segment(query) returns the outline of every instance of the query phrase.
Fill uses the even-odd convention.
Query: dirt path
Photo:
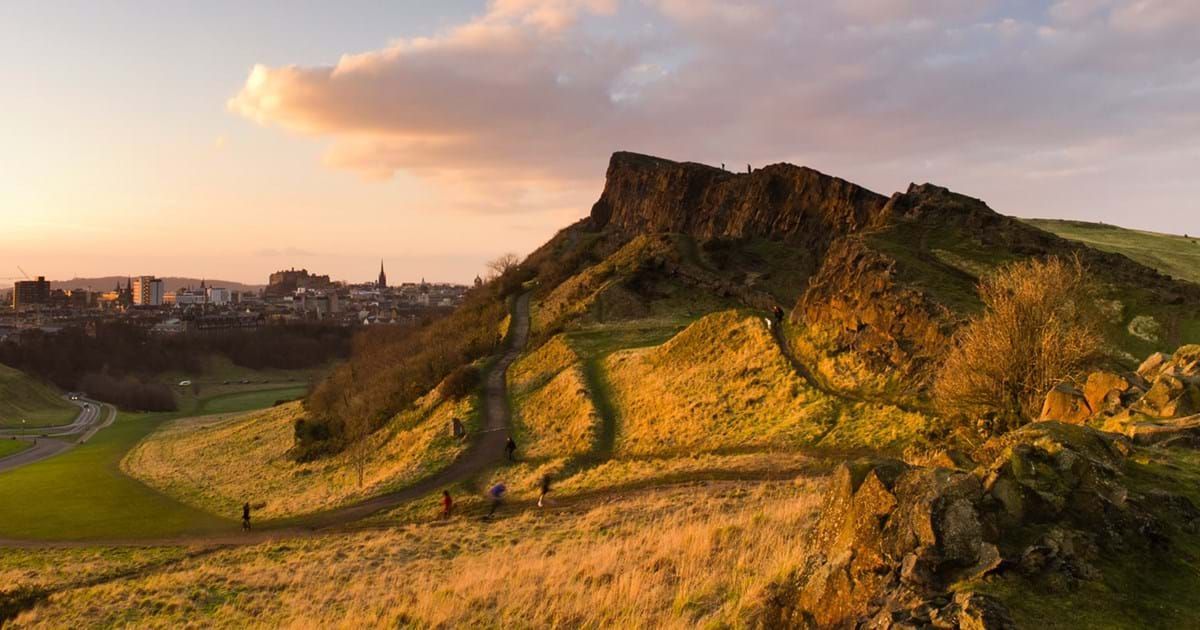
[[[525,293],[516,299],[505,353],[494,363],[486,378],[484,393],[484,430],[476,436],[471,446],[448,466],[437,473],[401,490],[381,495],[347,506],[304,516],[268,522],[247,534],[233,529],[227,534],[146,539],[57,541],[31,541],[0,539],[0,547],[43,548],[49,547],[246,545],[319,534],[323,530],[348,524],[376,513],[428,495],[440,489],[472,478],[503,460],[510,419],[506,382],[507,369],[523,351],[527,342],[530,322],[529,307],[529,294]]]

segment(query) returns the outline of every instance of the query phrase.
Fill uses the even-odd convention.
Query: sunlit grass
[[[230,419],[219,417],[180,420],[144,440],[123,460],[122,470],[181,501],[224,516],[237,516],[244,501],[253,504],[257,517],[274,518],[324,510],[410,483],[435,472],[466,448],[466,444],[450,437],[450,420],[454,417],[473,422],[476,402],[473,396],[458,402],[444,402],[436,392],[422,399],[415,409],[397,415],[387,426],[373,434],[360,488],[357,469],[349,452],[301,464],[289,457],[295,421],[303,415],[298,402]]]
[[[456,517],[449,522],[290,541],[220,551],[90,587],[67,589],[18,617],[17,627],[126,625],[160,627],[187,625],[237,627],[682,627],[743,625],[759,606],[765,585],[800,564],[808,554],[803,538],[815,515],[821,481],[800,480],[768,484],[696,484],[541,510],[514,507],[495,523],[484,523],[472,517]]]

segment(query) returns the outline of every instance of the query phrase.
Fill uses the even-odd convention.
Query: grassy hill
[[[1200,238],[1128,229],[1107,224],[1068,220],[1040,219],[1024,219],[1026,223],[1068,239],[1081,242],[1101,250],[1120,254],[1172,277],[1200,284]]]
[[[33,427],[69,424],[78,414],[78,407],[62,399],[60,392],[15,369],[0,364],[0,427],[22,426],[22,419],[27,420],[25,426]]]
[[[456,457],[466,446],[448,436],[450,418],[461,417],[473,429],[476,401],[470,397],[458,402],[444,401],[435,392],[418,403],[413,410],[399,414],[371,437],[364,469],[364,484],[359,487],[357,469],[351,462],[352,452],[310,462],[295,462],[289,455],[296,420],[303,416],[298,402],[251,414],[190,417],[172,422],[142,441],[121,462],[122,471],[182,502],[215,514],[235,514],[245,500],[251,502],[262,519],[272,519],[327,509],[410,483]],[[270,405],[268,398],[258,398],[259,407]]]

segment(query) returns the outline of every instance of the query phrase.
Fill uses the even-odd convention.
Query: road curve
[[[34,442],[33,446],[20,452],[0,459],[0,472],[11,470],[60,454],[88,440],[99,430],[109,425],[115,420],[116,409],[110,405],[87,399],[72,401],[80,407],[80,412],[73,424],[22,430],[8,429],[0,430],[0,439],[17,439]],[[37,437],[28,436],[29,431],[37,432]]]

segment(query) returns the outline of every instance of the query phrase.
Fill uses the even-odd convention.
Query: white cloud
[[[345,57],[326,67],[255,67],[228,109],[258,122],[332,139],[326,163],[384,179],[399,171],[415,173],[456,194],[461,204],[489,212],[586,208],[611,150],[628,149],[712,162],[811,160],[825,169],[850,167],[879,179],[915,177],[926,163],[944,168],[948,177],[983,172],[993,164],[1068,186],[1072,176],[1103,171],[1106,155],[1064,153],[1049,163],[1042,157],[1062,147],[1091,146],[1119,137],[1124,156],[1177,151],[1200,143],[1194,109],[1200,38],[1161,36],[1200,24],[1200,4],[1186,0],[1064,0],[1042,9],[1020,0],[839,0],[833,3],[699,0],[497,0],[480,16],[442,33],[397,42],[385,49]]]

